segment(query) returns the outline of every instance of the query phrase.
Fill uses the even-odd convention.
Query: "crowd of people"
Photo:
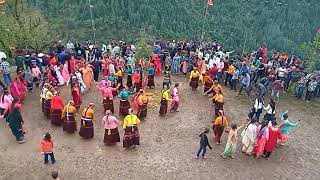
[[[214,140],[217,145],[221,144],[221,137],[224,131],[228,133],[228,138],[223,157],[233,157],[236,149],[238,129],[244,128],[241,134],[243,145],[242,152],[248,155],[255,154],[257,158],[264,156],[268,159],[277,144],[284,145],[288,139],[289,128],[295,126],[299,123],[288,120],[288,112],[283,113],[278,121],[276,114],[276,106],[279,101],[281,92],[289,92],[293,87],[296,98],[301,98],[306,90],[305,98],[308,102],[320,96],[320,72],[306,73],[307,63],[296,56],[290,56],[280,52],[274,52],[268,57],[268,49],[264,45],[256,51],[251,53],[245,53],[241,56],[232,52],[227,52],[222,45],[216,42],[174,41],[155,41],[153,45],[153,51],[150,56],[139,59],[135,57],[136,49],[134,45],[119,41],[112,41],[107,45],[97,46],[87,41],[83,44],[68,42],[65,46],[60,42],[53,43],[48,53],[42,52],[31,52],[24,50],[17,50],[15,54],[16,77],[11,81],[10,65],[4,53],[0,51],[0,70],[5,82],[0,81],[3,90],[3,94],[0,99],[1,114],[6,120],[14,135],[19,143],[25,143],[25,131],[21,108],[26,93],[32,93],[35,86],[40,89],[42,111],[45,117],[51,120],[52,125],[61,126],[66,133],[78,133],[82,138],[89,139],[94,137],[94,131],[95,103],[90,103],[84,107],[82,103],[88,91],[96,91],[101,94],[105,115],[101,121],[105,129],[103,142],[109,146],[120,142],[121,138],[117,126],[121,125],[124,131],[123,140],[123,149],[141,145],[138,125],[147,117],[148,109],[148,103],[147,88],[155,88],[155,77],[161,76],[163,80],[159,112],[159,117],[165,117],[168,112],[179,112],[180,98],[179,82],[172,83],[171,76],[179,74],[189,76],[190,87],[194,92],[202,83],[204,96],[208,96],[214,105],[213,113],[215,117],[212,124],[214,135]],[[248,116],[248,121],[239,126],[233,122],[229,128],[227,111],[224,107],[224,87],[236,92],[239,87],[238,96],[244,90],[249,97],[256,91],[255,100]],[[50,133],[46,133],[41,143],[41,151],[45,157],[45,163],[48,163],[48,155],[55,162],[53,151],[53,142]],[[200,146],[197,156],[205,157],[207,147],[211,148],[207,135],[209,128],[200,134]],[[60,90],[63,85],[70,86],[70,97],[66,106],[63,100],[69,97],[61,97]],[[118,118],[114,115],[116,111],[114,104],[115,99],[119,101]],[[264,98],[270,91],[270,102],[265,107]],[[79,112],[81,117],[78,127],[76,117]],[[259,118],[264,109],[266,111],[264,118]]]

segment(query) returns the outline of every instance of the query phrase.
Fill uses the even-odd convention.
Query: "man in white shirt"
[[[278,77],[282,78],[286,75],[287,71],[288,70],[284,67],[286,66],[283,66],[279,68],[278,71]]]

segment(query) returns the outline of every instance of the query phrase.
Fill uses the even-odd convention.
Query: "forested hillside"
[[[291,53],[299,53],[299,45],[306,41],[310,41],[315,35],[320,26],[320,4],[319,0],[215,0],[214,6],[208,9],[208,18],[205,25],[206,33],[205,38],[216,39],[224,43],[228,48],[240,51],[244,49],[249,50],[253,49],[263,43],[267,44],[269,48],[281,50]],[[93,15],[96,25],[97,40],[104,41],[113,38],[127,40],[134,40],[141,28],[147,28],[150,34],[160,38],[173,39],[199,39],[201,36],[202,21],[204,16],[206,0],[96,0],[92,0],[93,10]],[[27,0],[29,4],[42,10],[52,29],[56,38],[76,40],[92,39],[91,24],[89,6],[88,0]]]

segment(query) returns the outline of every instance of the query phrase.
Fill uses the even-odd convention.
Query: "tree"
[[[313,40],[310,42],[303,43],[301,46],[302,51],[303,51],[305,56],[308,60],[309,65],[308,68],[308,69],[310,72],[316,70],[320,70],[320,32],[318,32]]]
[[[0,11],[4,12],[0,17],[0,32],[1,36],[0,41],[0,48],[9,53],[11,53],[14,49],[19,48],[28,49],[36,51],[44,48],[46,44],[50,41],[48,25],[41,13],[35,9],[27,6],[26,0],[11,0],[0,4]]]
[[[149,57],[152,52],[152,50],[151,52],[152,46],[150,44],[152,40],[151,36],[147,33],[145,29],[142,29],[139,34],[139,37],[137,43],[136,51],[136,55],[137,59],[141,59],[147,57]]]

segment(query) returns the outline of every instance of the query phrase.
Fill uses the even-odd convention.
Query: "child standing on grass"
[[[210,133],[209,132],[209,130],[207,127],[204,132],[203,132],[199,135],[200,139],[200,147],[197,154],[197,158],[199,158],[201,151],[202,153],[202,158],[205,158],[205,156],[207,145],[211,150],[212,148],[209,143],[208,140],[208,138],[206,134]]]
[[[51,138],[51,134],[47,132],[44,137],[42,141],[41,139],[40,146],[40,151],[43,155],[44,153],[44,163],[47,164],[48,162],[48,158],[50,155],[50,158],[52,162],[53,165],[55,163],[55,159],[53,151],[53,142]]]
[[[237,138],[238,130],[240,129],[244,126],[242,124],[239,128],[237,125],[238,124],[232,124],[231,126],[231,130],[229,132],[227,143],[225,149],[223,153],[221,154],[223,158],[226,158],[228,156],[232,158],[234,158],[234,154],[236,150],[237,141],[238,137]]]

